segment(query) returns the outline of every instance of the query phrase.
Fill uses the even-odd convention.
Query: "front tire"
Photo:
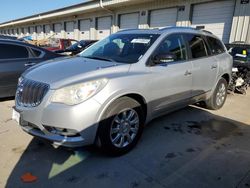
[[[106,110],[102,121],[100,122],[98,132],[97,134],[99,145],[106,153],[113,155],[121,155],[126,153],[130,151],[137,143],[141,135],[143,130],[144,116],[142,107],[139,102],[131,98],[127,97],[122,97],[113,102]]]
[[[205,103],[207,108],[213,110],[217,110],[221,108],[224,104],[226,100],[227,94],[228,83],[227,82],[224,78],[221,78],[217,84],[217,85],[210,98]]]

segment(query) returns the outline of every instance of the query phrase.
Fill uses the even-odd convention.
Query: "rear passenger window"
[[[225,50],[223,44],[218,39],[211,37],[208,36],[206,37],[209,45],[211,49],[212,54],[219,54],[225,52]]]
[[[40,56],[42,52],[38,50],[32,49],[33,53],[34,53],[35,57],[39,57]]]
[[[196,59],[197,58],[205,57],[207,56],[207,52],[206,48],[205,43],[202,37],[198,35],[188,34],[187,33],[186,38],[187,39],[191,52],[192,58]]]
[[[29,53],[26,47],[21,46],[17,45],[5,44],[0,44],[0,59],[12,59],[23,58],[27,58],[29,57]]]
[[[168,36],[165,40],[164,38],[163,42],[160,45],[158,49],[157,54],[172,54],[176,56],[176,59],[173,60],[176,61],[186,60],[187,58],[186,48],[184,40],[182,36],[183,35],[176,34]]]

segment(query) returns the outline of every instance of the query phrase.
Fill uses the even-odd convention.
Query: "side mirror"
[[[177,57],[175,56],[177,55],[170,53],[166,53],[168,54],[159,54],[153,57],[153,63],[156,64],[162,64],[171,62],[175,61]]]

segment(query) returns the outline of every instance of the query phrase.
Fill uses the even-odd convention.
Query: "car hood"
[[[49,84],[51,89],[56,89],[73,83],[82,82],[95,79],[102,78],[108,78],[117,76],[122,74],[126,74],[128,72],[130,65],[128,64],[119,63],[99,60],[90,59],[81,57],[73,57],[71,58],[58,58],[58,60],[43,63],[30,69],[23,74],[23,77],[36,81],[45,83]]]

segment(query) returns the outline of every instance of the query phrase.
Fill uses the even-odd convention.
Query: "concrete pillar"
[[[139,28],[141,29],[145,29],[149,28],[148,19],[148,10],[144,9],[146,10],[141,10],[139,13]]]
[[[191,25],[190,19],[191,15],[191,5],[190,3],[186,3],[182,6],[180,6],[176,9],[178,9],[177,12],[178,10],[177,15],[177,20],[176,25],[179,26],[184,26],[186,27]]]
[[[90,20],[90,38],[91,40],[95,40],[96,38],[96,26],[97,18],[96,17],[92,17]]]

